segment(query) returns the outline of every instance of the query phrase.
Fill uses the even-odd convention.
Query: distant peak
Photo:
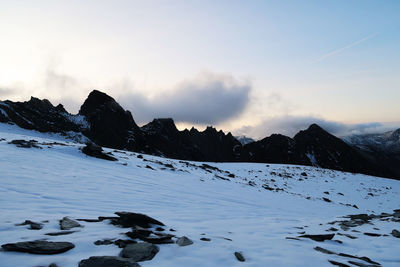
[[[307,130],[311,130],[316,131],[314,130],[322,131],[320,130],[324,131],[324,129],[317,124],[314,123],[310,125]]]
[[[115,100],[110,96],[105,93],[101,92],[97,90],[92,90],[83,104],[80,109],[79,114],[86,115],[92,112],[97,108],[108,103],[113,103],[119,106]]]

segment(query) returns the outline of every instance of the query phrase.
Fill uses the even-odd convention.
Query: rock
[[[320,242],[322,242],[326,240],[330,240],[336,235],[334,234],[323,234],[319,235],[302,235],[298,237],[313,239],[312,240]]]
[[[24,148],[41,148],[37,145],[37,141],[35,140],[28,140],[30,141],[24,140],[13,140],[8,144],[13,144],[17,146],[17,147]]]
[[[129,244],[136,244],[137,242],[133,240],[125,240],[119,239],[115,241],[114,240],[114,244],[118,246],[119,248],[123,248],[127,246]]]
[[[66,235],[71,234],[76,232],[78,231],[62,231],[60,232],[53,232],[47,233],[44,235],[55,236]]]
[[[98,240],[93,243],[98,246],[99,245],[109,245],[115,243],[111,240],[109,239],[106,239],[102,240]]]
[[[65,252],[75,247],[72,243],[68,242],[61,242],[39,241],[26,241],[28,242],[23,242],[11,243],[2,245],[2,248],[7,251],[24,252],[34,254],[47,254],[45,255],[57,254]]]
[[[35,230],[39,230],[43,228],[43,224],[35,222],[29,220],[25,220],[24,222],[20,224],[16,224],[16,226],[30,225],[30,228],[27,229]]]
[[[169,244],[174,243],[172,239],[171,240],[172,236],[167,235],[165,236],[147,237],[141,238],[141,240],[149,243],[156,244]]]
[[[376,267],[380,265],[371,264],[373,265],[369,264],[366,264],[358,262],[352,261],[348,261],[350,264],[361,267]]]
[[[161,227],[158,227],[154,230],[159,231],[165,231],[165,229]]]
[[[324,197],[322,199],[326,202],[331,203],[329,202],[333,202],[329,199]]]
[[[54,263],[52,263],[48,266],[51,267],[58,267],[58,265]]]
[[[138,267],[141,266],[134,261],[134,260],[127,258],[118,257],[112,256],[94,256],[87,259],[80,261],[79,266],[80,267]]]
[[[180,246],[187,246],[193,244],[193,243],[194,242],[185,236],[178,238],[179,239],[175,242]]]
[[[81,226],[78,222],[67,217],[65,217],[61,220],[60,221],[60,229],[63,230],[69,230],[76,227],[81,227]]]
[[[373,233],[365,232],[364,235],[375,237],[377,237],[381,236],[381,234],[375,233]]]
[[[117,161],[117,159],[103,152],[103,149],[99,146],[93,143],[87,143],[85,147],[82,148],[82,152],[87,155],[89,156],[107,160],[112,161]]]
[[[335,254],[337,253],[328,250],[318,246],[313,248],[315,249],[314,250],[327,254]]]
[[[120,217],[117,219],[112,220],[112,223],[124,227],[132,227],[139,226],[145,228],[150,228],[152,224],[154,225],[165,226],[163,223],[144,214],[127,212],[116,212],[114,213]]]
[[[307,173],[306,172],[302,172],[301,175],[302,176],[307,176]]]
[[[200,238],[201,241],[211,241],[211,239],[209,238]]]
[[[400,232],[398,230],[394,229],[394,231],[393,229],[391,233],[392,235],[393,236],[397,238],[400,238]]]
[[[154,258],[155,255],[159,252],[159,248],[153,244],[151,244],[146,242],[142,242],[140,243],[127,245],[121,252],[121,256],[125,258],[129,258],[137,262],[150,260]]]
[[[241,262],[244,262],[245,260],[244,255],[243,257],[242,253],[238,252],[234,252],[234,254],[237,260]]]

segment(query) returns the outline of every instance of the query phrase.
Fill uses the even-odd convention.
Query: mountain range
[[[278,134],[274,134],[261,140],[253,142],[243,138],[239,140],[230,133],[226,134],[212,127],[208,127],[202,132],[194,128],[178,131],[172,118],[158,118],[141,127],[137,125],[131,113],[123,108],[110,96],[94,89],[89,95],[80,108],[79,113],[75,115],[68,113],[61,104],[54,106],[47,100],[33,97],[27,102],[0,101],[0,122],[15,124],[22,128],[44,132],[53,132],[65,135],[80,135],[101,146],[144,153],[171,158],[185,160],[219,162],[247,162],[292,164],[314,166],[331,169],[397,179],[400,179],[400,129],[392,132],[381,134],[352,136],[341,139],[329,133],[316,124],[312,124],[305,130],[299,132],[292,138]]]

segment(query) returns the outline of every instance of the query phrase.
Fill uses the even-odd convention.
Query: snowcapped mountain
[[[400,234],[400,212],[399,208],[400,181],[307,166],[255,163],[211,163],[176,160],[121,150],[103,148],[102,152],[118,160],[109,161],[85,155],[82,151],[83,145],[58,134],[25,130],[13,125],[0,123],[0,152],[3,156],[0,162],[0,214],[0,242],[4,249],[0,253],[0,265],[5,267],[20,266],[48,266],[52,263],[60,267],[79,266],[105,266],[98,263],[105,260],[133,265],[133,257],[142,257],[138,263],[143,266],[310,266],[398,266],[400,260],[397,251]],[[152,225],[130,226],[130,221],[122,218],[133,214],[113,213],[122,211],[146,214],[165,226]],[[147,248],[152,248],[151,259],[137,251],[134,242],[141,242],[146,239]],[[194,243],[184,246],[173,243],[184,235]],[[22,247],[31,240],[29,253],[11,251]],[[56,246],[68,246],[66,253]],[[44,254],[34,255],[40,250]]]
[[[273,135],[256,142],[250,142],[244,145],[229,133],[225,134],[222,130],[218,131],[210,126],[203,131],[199,131],[194,128],[181,131],[177,129],[173,120],[169,118],[156,119],[141,128],[135,122],[131,113],[123,108],[111,97],[104,93],[94,90],[89,95],[81,107],[77,115],[68,114],[62,105],[54,106],[47,100],[42,100],[32,97],[30,101],[24,102],[18,102],[6,101],[0,102],[0,122],[14,124],[26,129],[57,133],[68,136],[76,136],[82,139],[90,140],[98,145],[110,148],[121,149],[171,158],[185,160],[225,162],[250,162],[295,164],[327,168],[344,171],[362,173],[377,176],[399,179],[400,175],[400,164],[393,163],[393,159],[379,149],[374,149],[373,153],[363,150],[357,144],[348,143],[330,134],[316,124],[311,125],[308,129],[301,131],[293,138],[281,135]],[[399,132],[394,132],[386,137],[375,138],[374,140],[384,140],[388,146],[398,148],[398,142]],[[400,159],[396,153],[396,159]]]
[[[246,136],[242,135],[243,136],[235,136],[235,137],[242,145],[246,145],[255,141],[255,140]]]

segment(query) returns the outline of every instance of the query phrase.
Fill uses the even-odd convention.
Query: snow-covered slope
[[[127,211],[144,213],[165,223],[167,229],[173,228],[177,236],[187,236],[194,241],[193,245],[182,247],[173,244],[159,245],[160,251],[152,261],[140,262],[141,266],[330,266],[328,259],[354,266],[349,261],[367,264],[364,260],[322,253],[313,249],[318,246],[335,252],[367,257],[385,266],[400,266],[400,257],[398,251],[400,240],[390,234],[394,228],[400,231],[400,225],[392,210],[400,208],[400,181],[302,166],[244,163],[207,163],[172,160],[145,155],[141,158],[135,153],[108,149],[119,160],[114,162],[88,157],[79,150],[83,146],[57,135],[43,134],[0,123],[0,244],[46,238],[51,241],[68,241],[76,244],[74,249],[58,255],[33,255],[24,253],[0,251],[0,266],[47,266],[53,262],[60,266],[77,266],[80,260],[97,255],[117,256],[121,249],[114,245],[95,246],[93,242],[97,240],[127,238],[123,233],[129,230],[110,225],[107,221],[93,223],[80,221],[84,227],[69,235],[46,237],[45,233],[59,231],[59,220],[66,215],[73,219],[112,216],[115,211]],[[360,213],[377,214],[390,213],[371,219],[368,223],[348,228],[336,221],[350,220],[341,216]],[[304,234],[323,234],[336,233],[332,240],[318,242],[304,238],[292,239]],[[47,221],[42,230],[30,230],[25,226],[14,226],[28,219],[34,221]],[[37,140],[37,148],[22,148],[8,143],[14,139]],[[242,252],[247,261],[239,263],[233,254],[236,250]],[[369,236],[365,233],[378,233],[383,236]],[[199,240],[204,237],[211,238],[209,242]],[[339,231],[326,231],[333,227]]]

